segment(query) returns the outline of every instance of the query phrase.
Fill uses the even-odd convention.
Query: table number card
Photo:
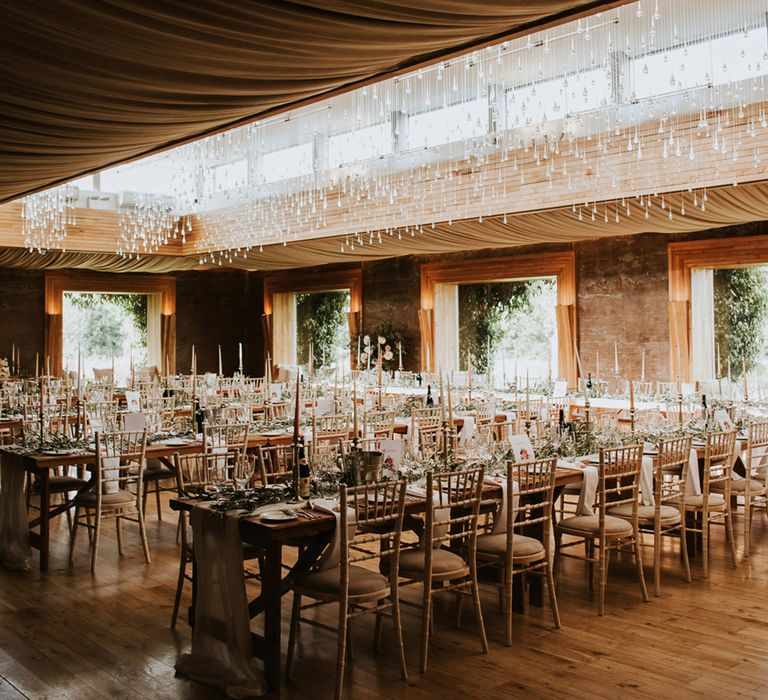
[[[524,434],[509,435],[509,442],[516,462],[520,462],[535,459],[535,454],[529,436]]]
[[[567,394],[567,380],[563,379],[558,379],[554,381],[553,393],[553,397],[565,397]]]
[[[128,413],[141,413],[141,396],[140,392],[132,391],[126,391],[125,396],[127,407]]]
[[[726,431],[730,431],[735,427],[726,410],[724,409],[716,409],[714,412],[714,418],[716,422],[719,426],[721,430]]]
[[[385,468],[395,470],[399,468],[402,464],[404,456],[404,441],[399,439],[388,438],[384,438],[379,441],[379,448],[383,456],[383,463]]]

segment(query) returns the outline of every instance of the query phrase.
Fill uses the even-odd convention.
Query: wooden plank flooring
[[[661,598],[642,603],[631,559],[611,561],[606,616],[598,618],[595,598],[588,592],[585,568],[580,562],[566,561],[558,584],[563,630],[552,630],[549,608],[533,608],[514,618],[515,643],[510,649],[503,645],[503,622],[499,614],[495,589],[483,588],[483,607],[491,648],[489,655],[481,654],[470,605],[465,605],[461,630],[453,627],[454,599],[446,598],[438,605],[428,673],[418,673],[419,610],[404,605],[404,630],[410,680],[401,682],[391,637],[386,628],[381,654],[372,652],[373,618],[358,620],[354,632],[354,660],[347,666],[346,697],[365,699],[381,698],[464,700],[469,697],[586,698],[768,698],[768,527],[764,513],[756,513],[751,558],[734,569],[727,560],[722,528],[715,528],[710,580],[702,580],[698,561],[693,564],[694,582],[689,585],[681,579],[674,542],[665,548]],[[190,631],[183,621],[171,632],[169,622],[177,570],[176,525],[170,511],[160,523],[151,508],[148,525],[153,564],[144,565],[137,531],[128,524],[124,525],[125,556],[118,558],[113,527],[104,530],[97,576],[90,577],[85,536],[79,544],[75,566],[67,566],[68,533],[63,518],[55,523],[50,571],[18,573],[0,570],[0,698],[68,699],[115,698],[224,698],[223,694],[174,675],[177,656],[190,648]],[[284,685],[282,698],[322,698],[332,696],[336,638],[320,629],[302,627],[292,679]],[[335,607],[319,613],[329,624],[335,623]],[[646,550],[646,577],[651,589],[650,550]],[[418,600],[417,588],[405,592],[407,599]],[[284,620],[291,601],[284,598]]]

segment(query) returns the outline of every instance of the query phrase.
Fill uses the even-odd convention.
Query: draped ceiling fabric
[[[4,0],[0,5],[0,73],[2,77],[2,100],[0,104],[0,203],[43,188],[319,98],[507,36],[628,1],[581,0],[297,0],[281,2],[266,0]]]
[[[648,232],[666,233],[687,233],[752,222],[768,220],[768,182],[709,189],[706,211],[693,207],[691,194],[686,195],[686,216],[680,215],[676,194],[673,200],[673,219],[668,219],[668,211],[654,205],[649,211],[650,215],[647,220],[634,200],[629,200],[633,211],[630,217],[623,216],[618,224],[614,222],[613,210],[609,210],[609,222],[604,224],[601,205],[595,222],[586,212],[581,223],[568,207],[533,213],[509,216],[505,225],[500,218],[486,217],[481,224],[475,219],[437,224],[434,229],[427,227],[413,238],[383,237],[383,243],[356,245],[354,252],[341,253],[341,238],[327,238],[265,247],[262,253],[251,252],[246,259],[237,258],[228,266],[240,269],[265,271],[306,267],[334,263],[369,261],[410,254],[434,254],[470,250],[556,243],[565,244],[583,240]],[[85,269],[108,272],[151,272],[164,273],[176,270],[206,269],[219,266],[200,266],[198,256],[149,255],[132,260],[105,253],[49,251],[44,256],[17,248],[0,248],[0,267],[17,267],[43,269]]]

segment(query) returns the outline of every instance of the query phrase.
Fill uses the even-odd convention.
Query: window
[[[313,170],[313,143],[305,143],[264,154],[261,159],[261,182],[268,183],[280,181],[311,174]]]
[[[376,158],[391,152],[392,148],[391,127],[389,121],[379,124],[330,136],[328,140],[328,157],[327,168],[334,168],[346,164]]]
[[[481,284],[462,284],[458,285],[459,347],[460,368],[466,369],[468,353],[472,352],[474,368],[487,375],[490,363],[490,375],[494,386],[508,387],[514,384],[522,387],[525,377],[529,377],[532,386],[556,377],[557,357],[557,327],[555,313],[557,301],[556,280],[551,278],[529,280],[489,282]]]
[[[244,191],[248,184],[248,163],[247,159],[242,159],[237,161],[227,163],[211,167],[205,170],[203,184],[203,191],[206,196],[211,196],[219,193]]]
[[[78,358],[82,359],[84,376],[89,379],[94,379],[93,369],[114,369],[115,382],[121,386],[127,386],[131,378],[131,369],[148,365],[148,296],[143,294],[110,294],[86,292],[65,292],[63,296],[63,370],[76,371]]]
[[[133,165],[122,166],[103,171],[100,175],[100,189],[104,192],[119,192],[123,191],[169,195],[173,194],[173,167],[169,161],[159,160],[147,160]]]
[[[408,149],[433,147],[439,145],[464,140],[488,133],[489,108],[487,100],[480,98],[443,108],[409,116],[408,121]]]

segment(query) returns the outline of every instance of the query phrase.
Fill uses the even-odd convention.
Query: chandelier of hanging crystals
[[[171,197],[154,195],[143,193],[123,193],[119,202],[119,234],[116,253],[122,257],[135,258],[145,255],[159,252],[161,248],[173,242],[185,243],[187,234],[191,229],[190,217],[180,217],[175,211],[175,200]]]
[[[174,206],[165,206],[163,198],[137,197],[134,207],[121,211],[119,252],[127,256],[156,252],[191,231],[191,217],[197,218],[192,246],[201,263],[231,261],[271,245],[322,237],[338,237],[340,250],[413,236],[434,223],[514,214],[568,206],[579,220],[618,223],[635,209],[646,218],[651,206],[685,215],[685,192],[695,206],[705,207],[706,188],[763,178],[762,156],[768,146],[765,87],[768,80],[768,37],[764,0],[642,0],[359,89],[301,109],[200,140],[144,161],[170,165],[165,194],[170,194]]]
[[[52,249],[66,249],[67,226],[76,225],[76,212],[77,188],[69,185],[63,185],[23,198],[21,213],[24,246],[31,252],[45,253]]]

